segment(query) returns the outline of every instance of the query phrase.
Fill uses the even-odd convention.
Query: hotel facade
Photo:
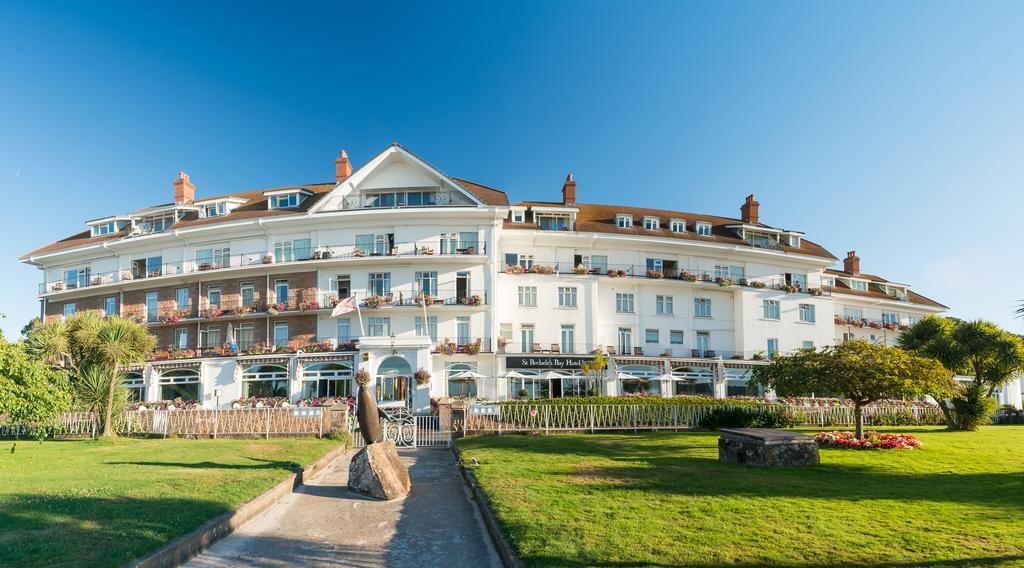
[[[89,311],[138,319],[158,338],[151,360],[129,370],[131,394],[144,403],[179,398],[198,400],[206,407],[228,407],[241,398],[281,396],[292,400],[353,395],[355,370],[366,369],[382,405],[405,405],[415,412],[429,411],[431,399],[461,395],[493,400],[643,392],[663,396],[692,393],[721,397],[751,394],[747,384],[751,370],[775,353],[828,345],[851,338],[894,344],[902,328],[948,308],[899,283],[860,271],[860,259],[851,251],[841,260],[797,231],[762,223],[754,195],[748,196],[734,217],[577,202],[577,184],[570,173],[556,202],[511,202],[504,191],[447,175],[396,143],[354,171],[344,151],[335,159],[335,181],[202,197],[184,172],[173,181],[174,202],[89,221],[83,231],[24,255],[20,260],[41,269],[41,317],[49,320]],[[609,354],[609,368],[600,379],[581,372],[594,350]],[[352,295],[361,309],[332,318],[332,307]],[[1001,391],[1001,402],[1020,405],[1020,385]],[[414,379],[419,369],[432,375],[428,381]]]

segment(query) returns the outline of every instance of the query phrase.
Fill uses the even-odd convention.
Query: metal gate
[[[397,447],[450,447],[452,438],[451,419],[433,415],[412,415],[405,407],[401,408],[382,410],[386,417],[381,418],[382,435],[384,440],[394,442]],[[350,428],[354,448],[365,446],[354,413],[350,419]]]

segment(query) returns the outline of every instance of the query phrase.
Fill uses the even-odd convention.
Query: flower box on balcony
[[[432,295],[421,292],[419,292],[416,296],[414,300],[415,304],[420,307],[426,307],[431,306],[435,303],[435,299]]]
[[[474,343],[469,343],[462,346],[458,351],[471,355],[477,355],[481,350],[481,346],[480,342],[472,342]]]
[[[780,288],[784,291],[791,294],[799,292],[799,287],[795,285],[791,284],[783,284]]]
[[[507,274],[522,274],[526,271],[521,265],[517,264],[511,265],[506,265],[503,271]]]
[[[446,339],[435,347],[435,352],[436,352],[442,355],[450,356],[455,354],[457,350],[457,346],[453,343]]]
[[[261,258],[261,263],[264,264],[272,264],[274,261],[274,257],[269,255],[266,255]]]
[[[316,310],[320,309],[320,304],[316,300],[311,302],[303,302],[298,305],[299,310],[302,311]]]
[[[624,278],[627,276],[627,272],[622,269],[610,269],[607,271],[607,275],[612,278]]]
[[[209,270],[213,267],[210,263],[201,263],[197,266],[199,271],[204,271]]]
[[[698,278],[695,274],[688,272],[684,271],[680,274],[679,279],[688,282],[696,282]]]
[[[378,309],[382,307],[390,302],[390,298],[385,296],[379,295],[372,295],[374,296],[367,297],[364,301],[364,306],[370,309]]]
[[[431,247],[427,246],[423,246],[418,249],[418,254],[423,255],[433,255],[435,250]]]
[[[548,275],[553,274],[556,272],[555,268],[550,266],[544,265],[535,265],[532,270],[534,273]]]
[[[572,270],[574,274],[580,275],[584,275],[588,273],[590,271],[589,270],[586,266],[582,265],[578,265],[580,266],[575,266]]]
[[[482,296],[478,295],[470,295],[472,296],[467,296],[460,299],[460,303],[468,306],[475,307],[483,305],[484,302]]]
[[[762,281],[752,281],[751,283],[750,281],[750,286],[757,289],[762,289],[766,288],[766,283]]]
[[[91,284],[95,286],[100,284],[102,283],[102,279],[100,276],[96,276],[91,279]]]
[[[813,296],[822,296],[824,291],[820,288],[811,287],[813,288],[807,288],[806,293],[807,293]]]
[[[664,274],[662,272],[655,270],[646,270],[646,277],[652,279],[660,279],[664,278]]]
[[[715,278],[715,282],[718,286],[723,287],[728,287],[733,285],[733,282],[731,278],[724,276],[719,276]]]

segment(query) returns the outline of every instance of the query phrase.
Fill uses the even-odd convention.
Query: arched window
[[[478,367],[476,363],[459,362],[460,363],[449,363],[446,367],[445,372],[448,390],[448,395],[452,397],[476,397],[478,392],[477,380],[470,378],[451,378],[454,376],[468,371],[472,372],[476,372]]]
[[[145,389],[144,378],[142,374],[138,372],[129,372],[124,374],[124,383],[128,389],[130,402],[143,402]]]
[[[672,369],[672,376],[679,380],[674,381],[674,395],[689,395],[714,396],[713,379],[713,373],[710,367],[677,367]]]
[[[402,356],[390,356],[380,363],[377,370],[377,400],[386,402],[399,401],[405,401],[409,393],[408,386],[411,379],[412,371],[410,364]]]
[[[619,378],[620,394],[633,394],[645,392],[651,395],[656,395],[660,396],[662,391],[661,387],[660,372],[657,367],[646,365],[625,365],[618,368],[618,375],[627,375],[633,378]]]
[[[243,386],[243,398],[253,398],[288,397],[289,393],[287,368],[283,366],[274,364],[252,364],[243,368],[242,376]]]
[[[159,400],[172,400],[177,399],[200,401],[200,377],[198,369],[173,369],[159,372]]]
[[[325,397],[353,397],[355,391],[352,368],[352,363],[344,361],[309,364],[302,369],[302,385],[301,398],[305,399]]]

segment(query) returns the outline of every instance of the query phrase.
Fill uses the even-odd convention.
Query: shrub
[[[701,396],[678,396],[670,397],[650,396],[642,395],[570,397],[543,399],[528,402],[532,405],[546,405],[550,406],[571,405],[685,405],[710,406],[753,406],[758,403],[747,401],[739,401],[728,399],[719,399]],[[519,401],[500,401],[498,405],[511,405],[524,404]]]
[[[775,411],[757,408],[727,407],[729,408],[717,408],[712,411],[700,421],[699,427],[714,430],[722,428],[789,428],[797,425],[795,417],[784,411]]]
[[[997,404],[993,399],[986,396],[966,396],[960,395],[951,399],[954,418],[958,430],[975,431],[982,425],[990,424]]]

